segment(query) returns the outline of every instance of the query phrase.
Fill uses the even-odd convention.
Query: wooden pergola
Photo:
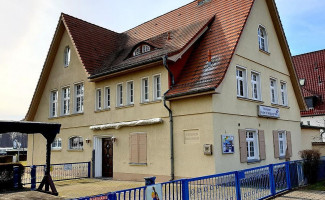
[[[45,174],[40,185],[39,186],[37,190],[40,191],[53,194],[54,195],[58,195],[58,193],[56,189],[50,174],[50,168],[51,148],[51,144],[54,140],[56,136],[60,131],[61,124],[49,123],[38,122],[20,121],[0,121],[0,134],[11,132],[17,132],[29,134],[34,134],[39,133],[43,135],[46,139],[47,140],[46,149],[46,167]],[[52,192],[48,192],[50,187]],[[45,191],[42,190],[45,185]]]

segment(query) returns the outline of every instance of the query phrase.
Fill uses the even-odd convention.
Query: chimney
[[[208,62],[211,63],[211,52],[212,51],[208,50]]]

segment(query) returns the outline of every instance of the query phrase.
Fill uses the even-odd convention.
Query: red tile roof
[[[190,3],[131,29],[123,33],[117,33],[70,16],[62,13],[62,18],[75,44],[81,60],[86,70],[92,78],[112,73],[132,67],[138,64],[160,60],[164,54],[170,56],[180,51],[206,26],[211,22],[211,16],[215,17],[208,30],[197,43],[189,59],[183,68],[180,77],[172,89],[168,92],[167,97],[171,97],[183,94],[192,93],[208,90],[213,90],[220,84],[224,77],[246,21],[254,1],[255,0],[211,0],[211,1],[198,6],[196,0]],[[144,55],[129,58],[129,56],[134,47],[141,42],[148,43],[157,49]],[[207,66],[207,53],[210,49],[212,56],[212,65]],[[170,33],[171,40],[166,39]]]
[[[325,49],[323,50],[317,51],[304,54],[295,56],[293,56],[293,62],[297,72],[299,79],[305,79],[305,85],[301,86],[304,97],[316,96],[321,97],[321,102],[317,104],[314,108],[306,111],[302,111],[301,114],[302,116],[317,115],[325,115]]]

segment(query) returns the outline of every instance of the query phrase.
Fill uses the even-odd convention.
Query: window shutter
[[[139,156],[138,149],[138,135],[136,134],[131,134],[130,137],[130,163],[138,163],[138,154]]]
[[[139,152],[139,163],[147,163],[147,135],[145,134],[138,134],[138,145],[139,143],[138,147],[140,148],[138,148]]]
[[[279,158],[280,157],[279,154],[279,143],[278,136],[278,132],[277,130],[273,130],[273,135],[274,149],[274,156],[275,158]]]
[[[264,130],[259,130],[258,132],[259,148],[260,160],[265,160],[266,158],[265,143],[265,139]]]
[[[240,157],[240,162],[245,163],[243,162],[247,162],[247,152],[246,135],[246,130],[244,129],[240,129],[238,130],[239,136],[239,141]]]
[[[286,137],[287,145],[286,154],[286,158],[290,158],[292,155],[292,144],[291,137],[291,133],[290,131],[286,131]]]

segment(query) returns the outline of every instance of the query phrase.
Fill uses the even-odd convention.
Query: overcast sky
[[[20,0],[0,0],[1,5],[0,10],[0,76],[0,120],[19,120],[23,119],[27,111],[37,83],[61,12],[71,15],[84,20],[117,32],[122,32],[169,11],[175,9],[192,1],[193,0],[162,0],[158,1],[146,0],[129,0],[125,1],[107,0]],[[325,49],[325,16],[324,12],[325,8],[325,0],[276,0],[279,12],[285,31],[292,55],[295,55],[317,50]]]

